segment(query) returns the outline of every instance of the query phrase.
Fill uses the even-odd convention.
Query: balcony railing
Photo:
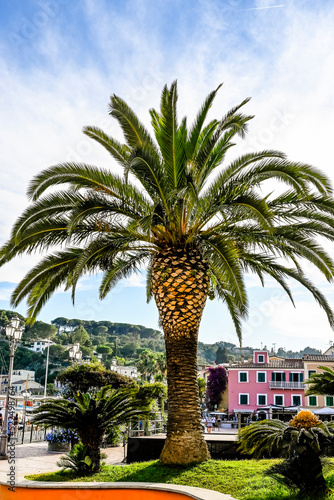
[[[269,388],[272,389],[305,389],[305,385],[301,382],[292,382],[274,381],[270,381],[269,384]]]

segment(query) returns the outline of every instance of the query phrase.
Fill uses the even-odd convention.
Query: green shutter
[[[334,400],[333,396],[327,396],[326,399],[326,406],[334,406]]]
[[[309,399],[309,406],[316,406],[317,404],[316,396],[310,396]]]

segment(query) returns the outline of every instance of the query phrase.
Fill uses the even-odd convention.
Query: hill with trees
[[[25,325],[25,318],[16,312],[7,310],[0,310],[0,371],[5,374],[8,369],[9,351],[5,335],[5,327],[15,314],[20,318],[22,326],[25,326],[21,344],[18,348],[15,355],[15,369],[22,369],[35,370],[37,381],[44,384],[46,353],[34,352],[30,348],[35,340],[49,338],[55,344],[50,346],[50,360],[48,381],[52,382],[69,364],[68,348],[75,343],[79,343],[84,358],[94,360],[99,359],[108,369],[112,359],[116,357],[119,364],[136,365],[144,380],[148,379],[151,375],[163,379],[165,375],[165,359],[163,355],[165,351],[164,339],[160,331],[140,325],[102,321],[92,321],[57,317],[49,323],[37,321],[31,326]],[[198,342],[198,363],[204,365],[218,364],[239,360],[243,354],[246,359],[252,357],[254,348],[245,345],[242,349],[233,343],[221,341],[213,344]],[[320,350],[308,347],[298,351],[286,350],[280,346],[275,354],[287,358],[300,358],[304,354],[321,354]],[[264,345],[263,349],[269,350]]]

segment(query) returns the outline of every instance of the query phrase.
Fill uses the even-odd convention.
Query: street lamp
[[[6,335],[9,341],[10,357],[8,377],[7,392],[5,411],[4,417],[3,428],[1,437],[0,452],[0,460],[6,459],[8,458],[6,453],[7,447],[7,434],[9,406],[9,402],[11,389],[11,382],[13,370],[14,361],[14,357],[15,351],[17,347],[16,343],[22,338],[23,329],[20,325],[20,319],[15,315],[10,321],[6,327]]]
[[[69,350],[69,354],[70,358],[73,362],[78,361],[80,361],[82,357],[82,353],[80,349],[80,345],[79,343],[75,343]]]

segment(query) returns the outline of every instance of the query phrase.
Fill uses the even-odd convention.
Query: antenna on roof
[[[261,344],[261,351],[263,347],[263,342],[259,343]]]
[[[276,349],[276,343],[274,342],[272,343],[273,347],[273,352],[275,355]]]

